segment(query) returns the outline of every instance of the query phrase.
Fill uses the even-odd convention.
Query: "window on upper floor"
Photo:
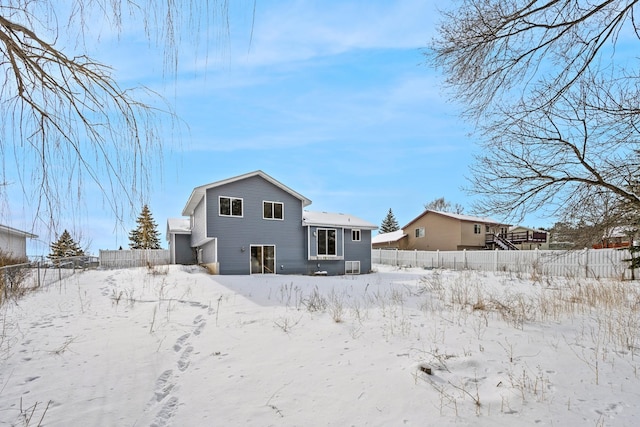
[[[474,224],[474,234],[481,234],[481,231],[482,229],[480,224]]]
[[[357,229],[353,229],[352,232],[352,241],[361,241],[361,230]]]
[[[284,212],[284,205],[282,202],[278,202],[264,201],[263,204],[263,219],[268,219],[283,220]]]
[[[337,255],[337,243],[336,245],[337,229],[319,229],[316,231],[317,235],[317,255]]]
[[[243,198],[238,198],[223,196],[219,196],[219,215],[224,216],[243,217]]]
[[[425,231],[424,227],[420,227],[415,229],[415,236],[416,238],[420,238],[425,237]]]

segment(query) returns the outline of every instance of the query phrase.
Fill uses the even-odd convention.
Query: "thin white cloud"
[[[433,31],[433,21],[436,13],[434,4],[430,2],[406,0],[397,2],[378,1],[362,2],[319,2],[299,1],[258,3],[254,26],[245,24],[232,31],[229,38],[230,50],[230,62],[240,66],[254,67],[296,63],[362,49],[411,49],[425,46]],[[215,52],[209,57],[214,58],[219,52]],[[218,49],[220,45],[214,45],[212,49]]]

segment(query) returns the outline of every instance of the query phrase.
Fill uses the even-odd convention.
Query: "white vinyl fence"
[[[372,263],[400,266],[426,268],[444,268],[458,270],[507,271],[511,272],[553,276],[609,278],[622,279],[632,279],[632,272],[628,267],[629,263],[622,260],[630,258],[630,254],[627,250],[609,249],[589,249],[565,251],[550,250],[476,251],[413,251],[390,249],[372,249]]]
[[[100,267],[105,268],[124,268],[162,265],[166,265],[170,263],[170,251],[166,249],[134,249],[132,250],[99,250],[99,257]]]

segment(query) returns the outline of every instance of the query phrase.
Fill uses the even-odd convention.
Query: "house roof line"
[[[407,228],[413,223],[424,216],[428,213],[432,213],[460,220],[461,221],[482,223],[484,224],[503,225],[507,225],[493,219],[452,213],[433,210],[427,209],[404,226],[401,228],[403,229]]]
[[[193,212],[200,201],[204,197],[206,190],[242,180],[256,176],[261,177],[267,181],[292,195],[302,201],[304,207],[311,204],[311,200],[297,192],[260,170],[257,170],[252,172],[203,185],[194,188],[182,212],[182,216],[190,216]]]
[[[167,228],[166,237],[168,241],[171,234],[181,234],[190,235],[191,233],[190,220],[186,218],[169,218],[167,221]]]
[[[402,229],[391,232],[378,234],[372,238],[372,244],[380,244],[396,242],[407,236]]]
[[[39,236],[28,232],[16,229],[15,228],[3,225],[0,225],[0,230],[7,232],[7,233],[26,237],[27,238],[36,238]]]
[[[340,213],[309,211],[305,210],[303,213],[303,226],[336,226],[345,228],[374,230],[378,228],[378,226],[353,215]]]

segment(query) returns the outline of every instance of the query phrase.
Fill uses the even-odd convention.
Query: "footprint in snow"
[[[179,403],[178,398],[174,396],[169,399],[162,407],[159,411],[155,418],[154,422],[149,427],[162,427],[170,425],[170,421],[177,409]]]
[[[192,346],[188,346],[184,351],[181,356],[177,363],[179,370],[183,372],[189,367],[190,363],[190,356],[193,351],[193,347]]]
[[[154,394],[154,401],[158,402],[162,401],[165,397],[169,395],[175,385],[171,381],[173,370],[166,370],[157,378]]]
[[[186,333],[179,337],[173,347],[175,352],[179,352],[182,348],[186,341],[190,336],[190,333]]]

